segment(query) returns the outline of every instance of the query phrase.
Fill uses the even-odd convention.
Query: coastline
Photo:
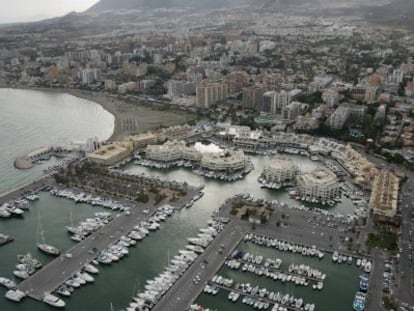
[[[85,91],[77,89],[72,89],[58,88],[54,89],[50,88],[14,87],[4,87],[0,85],[0,88],[6,88],[20,90],[29,90],[50,93],[55,93],[66,94],[93,102],[99,105],[105,110],[114,116],[114,125],[112,134],[106,141],[110,142],[123,140],[128,135],[141,133],[155,129],[161,126],[170,126],[186,123],[186,116],[167,111],[158,111],[142,105],[135,105],[113,97],[103,93],[94,93],[90,91]],[[130,125],[131,121],[139,126],[136,128],[131,128]]]

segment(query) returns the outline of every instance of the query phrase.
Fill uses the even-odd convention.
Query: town
[[[37,254],[19,254],[13,280],[2,274],[0,284],[6,287],[5,297],[15,302],[37,300],[52,306],[73,308],[85,285],[122,269],[121,258],[131,273],[115,308],[125,310],[330,310],[334,307],[343,310],[414,310],[414,273],[412,264],[414,137],[414,37],[411,29],[371,21],[358,15],[343,13],[357,4],[338,5],[335,0],[328,9],[339,13],[335,15],[297,5],[284,7],[281,3],[200,9],[193,7],[146,8],[108,13],[103,0],[88,11],[28,24],[0,26],[0,87],[67,94],[99,103],[114,116],[114,134],[105,141],[91,136],[85,141],[54,143],[15,156],[14,167],[21,172],[43,171],[42,177],[0,196],[0,221],[6,225],[0,234],[0,252],[20,243],[10,224],[29,221],[36,231]],[[70,237],[62,246],[51,237],[57,228],[44,230],[42,203],[67,206],[64,223]],[[85,212],[74,225],[73,214],[80,205]],[[389,1],[373,1],[375,8],[389,5]],[[132,267],[131,258],[140,258],[140,267]],[[144,274],[146,263],[154,267]]]

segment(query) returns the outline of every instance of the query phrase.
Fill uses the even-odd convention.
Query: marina
[[[123,272],[115,266],[108,269],[103,262],[99,270],[99,277],[95,279],[94,286],[83,286],[67,300],[63,294],[59,294],[65,301],[67,308],[82,301],[84,305],[87,293],[99,291],[104,291],[107,298],[100,302],[94,301],[94,304],[100,305],[104,308],[111,304],[116,308],[124,308],[135,294],[141,290],[145,290],[145,280],[150,280],[157,276],[172,256],[182,250],[196,251],[201,254],[183,275],[186,279],[187,272],[203,263],[203,260],[207,260],[210,267],[216,266],[214,263],[214,258],[222,244],[226,244],[226,250],[232,245],[237,245],[240,241],[240,237],[229,234],[224,240],[214,240],[207,248],[207,252],[199,252],[198,245],[186,245],[189,236],[196,236],[199,229],[205,226],[206,221],[221,204],[230,196],[239,192],[244,188],[252,189],[255,195],[273,200],[277,198],[282,200],[280,196],[288,197],[287,193],[270,191],[261,189],[256,180],[258,172],[253,171],[243,180],[235,182],[234,186],[224,186],[220,181],[213,181],[193,174],[181,168],[166,172],[132,165],[125,168],[128,173],[137,174],[147,173],[166,180],[170,176],[179,181],[198,186],[203,186],[205,195],[195,194],[191,204],[191,208],[185,208],[173,215],[171,220],[167,221],[158,232],[151,234],[151,245],[159,245],[156,249],[150,248],[145,240],[129,250],[129,255],[124,257],[122,265],[125,265],[135,273]],[[30,206],[39,204],[45,200],[58,200],[59,211],[66,213],[65,220],[59,227],[61,232],[59,240],[50,239],[49,229],[45,228],[48,238],[48,243],[59,248],[63,254],[69,253],[73,257],[69,258],[63,257],[65,261],[74,258],[70,246],[77,242],[81,245],[100,231],[93,232],[87,237],[79,242],[68,238],[67,227],[84,222],[85,219],[93,217],[97,209],[110,212],[119,212],[121,208],[112,211],[112,207],[99,204],[92,205],[92,201],[86,202],[78,189],[70,195],[54,197],[53,191],[49,193],[40,193],[38,201],[29,202]],[[116,280],[120,280],[129,284],[130,291],[111,289],[107,286]],[[286,239],[300,241],[304,239],[294,227],[280,236],[286,235]],[[24,299],[18,309],[32,306],[31,310],[42,310],[42,304],[33,305],[30,300]],[[80,219],[70,212],[80,208],[89,210],[90,214]],[[31,220],[35,214],[33,207],[30,207],[29,212],[21,219],[10,220],[11,222],[18,221],[26,222]],[[61,277],[59,282],[55,282],[54,289],[49,288],[52,292],[56,289],[61,293],[68,295],[68,288],[60,286]],[[197,288],[199,292],[191,292],[188,301],[195,301],[196,297],[202,292],[202,288]],[[161,310],[168,310],[162,299],[154,309]],[[174,293],[177,286],[181,281],[181,277],[165,295],[168,296],[170,292]],[[225,262],[226,258],[223,256],[217,265],[218,268]],[[255,164],[260,165],[259,157],[253,157]],[[80,271],[88,263],[84,262],[82,266],[75,266]],[[129,218],[134,215],[126,215],[129,210],[124,210],[122,214]],[[139,266],[135,265],[136,260],[146,263]],[[187,282],[193,282],[194,275],[187,278]],[[61,247],[62,238],[67,242],[63,243],[69,246]],[[8,304],[7,300],[0,300],[0,304]],[[140,277],[141,281],[137,281],[137,277],[130,277],[134,274]],[[338,229],[326,227],[336,233]],[[217,271],[212,271],[210,278],[211,279]],[[329,248],[330,241],[323,246]],[[331,210],[341,209],[341,205]],[[226,302],[220,302],[226,305],[228,300],[226,294]],[[139,252],[138,249],[145,249],[145,252]],[[143,213],[143,217],[148,217],[147,213]],[[168,244],[164,239],[168,235]],[[45,263],[52,259],[47,257]],[[332,243],[336,245],[336,237]],[[15,235],[13,231],[6,231]],[[345,199],[343,204],[349,202]],[[151,268],[147,270],[148,263]],[[87,261],[92,260],[92,255]],[[314,304],[319,304],[317,299]],[[250,182],[255,184],[248,186]],[[298,213],[304,212],[298,209]],[[292,218],[292,212],[288,211]],[[7,276],[7,272],[1,274]],[[253,273],[250,277],[256,277]],[[39,298],[44,299],[38,293]],[[15,305],[11,305],[12,311]],[[292,205],[294,200],[289,201]],[[349,209],[353,208],[351,203]],[[46,226],[47,221],[43,220]],[[186,247],[191,246],[191,250]],[[180,208],[186,205],[184,203]],[[66,208],[61,207],[66,205]]]

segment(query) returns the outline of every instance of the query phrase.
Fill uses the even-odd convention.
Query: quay
[[[233,227],[231,222],[224,227],[224,228],[197,259],[162,298],[159,302],[153,309],[155,311],[165,311],[188,310],[189,307],[202,292],[207,283],[218,271],[224,263],[227,258],[226,255],[217,253],[218,250],[223,247],[226,251],[231,249],[230,253],[234,250],[237,245],[241,242],[244,236],[243,231],[240,227]],[[197,274],[201,279],[198,284],[193,283],[193,279]]]
[[[158,207],[163,205],[163,202],[155,206],[151,201],[147,203],[131,209],[129,215],[125,213],[119,214],[110,222],[104,227],[95,232],[87,238],[80,242],[46,265],[28,279],[23,281],[18,285],[18,289],[24,292],[29,297],[42,302],[45,293],[51,293],[75,273],[81,270],[87,264],[96,258],[99,252],[103,250],[129,232],[140,222],[150,218],[155,212]],[[192,199],[192,197],[199,193],[199,189],[190,188],[186,196],[175,202],[167,203],[176,208]],[[143,212],[146,209],[151,211],[147,214]],[[96,252],[91,251],[96,248]]]
[[[348,225],[338,223],[338,228],[331,228],[327,226],[319,226],[315,228],[307,221],[315,215],[310,211],[292,209],[281,209],[285,213],[289,213],[289,225],[284,227],[278,226],[276,224],[278,220],[274,213],[270,218],[266,224],[254,225],[246,221],[243,221],[229,213],[231,205],[227,203],[220,208],[217,216],[231,218],[230,223],[225,226],[223,231],[219,233],[205,250],[161,299],[153,309],[155,311],[164,311],[187,310],[197,299],[202,292],[205,286],[222,267],[227,259],[243,240],[244,236],[249,233],[260,235],[275,239],[286,241],[300,245],[314,246],[322,251],[332,253],[340,247],[340,233],[339,229],[343,230],[347,229]],[[192,281],[197,276],[201,278],[197,284]],[[224,249],[223,254],[217,252]],[[315,230],[319,234],[312,234]],[[276,212],[280,213],[279,207]]]
[[[0,246],[1,246],[5,245],[14,241],[14,239],[7,235],[3,234],[0,233]]]

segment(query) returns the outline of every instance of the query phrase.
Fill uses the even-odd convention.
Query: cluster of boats
[[[160,227],[160,222],[165,220],[173,214],[175,210],[171,205],[165,204],[165,205],[158,207],[157,211],[146,221],[142,221],[131,231],[125,236],[123,236],[117,241],[108,246],[106,249],[101,251],[96,258],[97,262],[104,264],[110,264],[113,262],[117,262],[125,256],[129,254],[128,247],[136,245],[137,241],[141,241],[148,235],[152,232],[158,230]]]
[[[288,268],[289,273],[294,273],[298,275],[303,275],[309,278],[312,278],[321,280],[325,280],[327,275],[323,273],[317,269],[303,264],[297,264],[299,265],[294,264],[290,264]]]
[[[294,183],[292,182],[281,182],[273,180],[268,180],[262,175],[260,176],[259,176],[257,180],[261,185],[262,188],[270,189],[274,190],[278,190],[285,187],[289,187],[294,186]]]
[[[158,276],[151,280],[147,280],[145,287],[144,285],[145,291],[137,293],[133,300],[126,309],[128,311],[145,311],[150,310],[158,303],[161,298],[177,281],[198,257],[202,253],[203,253],[206,246],[202,246],[197,244],[192,243],[186,246],[186,249],[179,250],[179,254],[173,257],[170,261],[169,265]],[[222,231],[222,223],[213,220],[209,222],[209,227],[200,229],[201,239],[216,236],[221,229]]]
[[[369,279],[369,275],[364,273],[360,277],[359,291],[356,292],[353,303],[353,310],[356,311],[362,311],[365,309],[366,299],[366,293],[368,290]]]
[[[219,288],[222,287],[230,291],[228,297],[231,301],[235,302],[242,296],[242,303],[247,304],[259,310],[268,310],[273,304],[272,310],[280,311],[285,310],[307,310],[305,311],[315,310],[315,305],[309,303],[305,304],[302,298],[297,298],[292,295],[271,291],[265,288],[261,288],[258,286],[254,286],[249,283],[236,283],[233,289],[234,280],[217,275],[215,275],[211,281],[214,284],[207,284],[203,291],[209,294],[215,295],[219,292]]]
[[[161,162],[142,158],[143,157],[137,156],[136,155],[134,162],[137,165],[153,168],[162,169],[168,169],[174,167],[182,167],[189,168],[191,169],[196,167],[196,165],[191,161],[181,160],[165,162]]]
[[[361,268],[362,269],[367,273],[370,273],[372,270],[372,262],[364,258],[362,259],[357,259],[356,263],[357,267]]]
[[[18,265],[17,263],[16,268],[13,272],[13,275],[20,279],[27,279],[39,269],[43,266],[42,265],[41,262],[34,257],[29,253],[28,253],[24,255],[17,255]]]
[[[214,310],[209,308],[205,308],[198,304],[192,304],[189,309],[188,311],[216,311],[218,310]]]
[[[23,212],[29,210],[29,204],[28,200],[24,199],[20,199],[12,202],[6,203],[5,203],[0,206],[0,218],[9,218],[13,216],[21,216],[25,213]]]
[[[315,204],[320,204],[324,206],[326,205],[332,207],[336,205],[338,203],[342,202],[342,198],[340,196],[327,200],[321,200],[315,197],[301,195],[300,193],[294,190],[290,191],[289,192],[289,197],[299,201]]]
[[[183,208],[188,208],[192,207],[194,203],[200,199],[204,194],[204,192],[200,191],[200,193],[193,198],[192,197],[191,201],[183,205]]]
[[[95,279],[92,275],[100,273],[98,269],[94,264],[88,264],[83,267],[83,269],[75,273],[61,285],[55,289],[55,293],[59,295],[65,297],[70,297],[74,290],[88,283],[93,283]],[[95,261],[93,262],[96,264],[98,263]]]
[[[350,265],[354,263],[354,259],[352,256],[342,255],[337,252],[339,251],[335,251],[332,256],[332,261],[335,263],[341,264],[345,263],[350,264]],[[357,258],[355,262],[357,266],[358,267],[364,270],[366,273],[370,273],[372,269],[372,262],[364,258]]]
[[[224,181],[231,182],[243,179],[245,175],[247,175],[252,169],[253,168],[246,169],[239,171],[231,173],[224,172],[212,171],[204,169],[198,168],[200,169],[196,169],[192,172],[198,175],[203,176],[207,178],[220,180]]]
[[[25,213],[24,212],[29,210],[30,206],[29,201],[34,201],[39,199],[38,195],[36,194],[30,194],[16,200],[0,205],[0,218],[9,218],[13,216],[21,216]]]
[[[113,219],[111,214],[108,212],[98,212],[94,214],[95,218],[88,218],[81,222],[76,226],[67,226],[66,228],[71,235],[72,233],[71,239],[77,242],[84,240],[89,235],[103,227],[107,224]]]
[[[105,199],[98,196],[95,196],[81,192],[78,192],[68,189],[61,190],[56,188],[50,188],[49,193],[57,197],[65,198],[73,201],[76,203],[85,203],[89,204],[93,206],[98,206],[106,208],[113,210],[126,211],[130,210],[130,207],[122,203],[114,201],[109,199]]]
[[[318,249],[314,246],[311,247],[303,246],[296,244],[279,240],[275,238],[268,237],[251,233],[245,234],[244,241],[249,242],[257,245],[264,246],[277,249],[281,251],[290,252],[300,254],[304,256],[315,257],[322,259],[324,256],[324,252]]]

